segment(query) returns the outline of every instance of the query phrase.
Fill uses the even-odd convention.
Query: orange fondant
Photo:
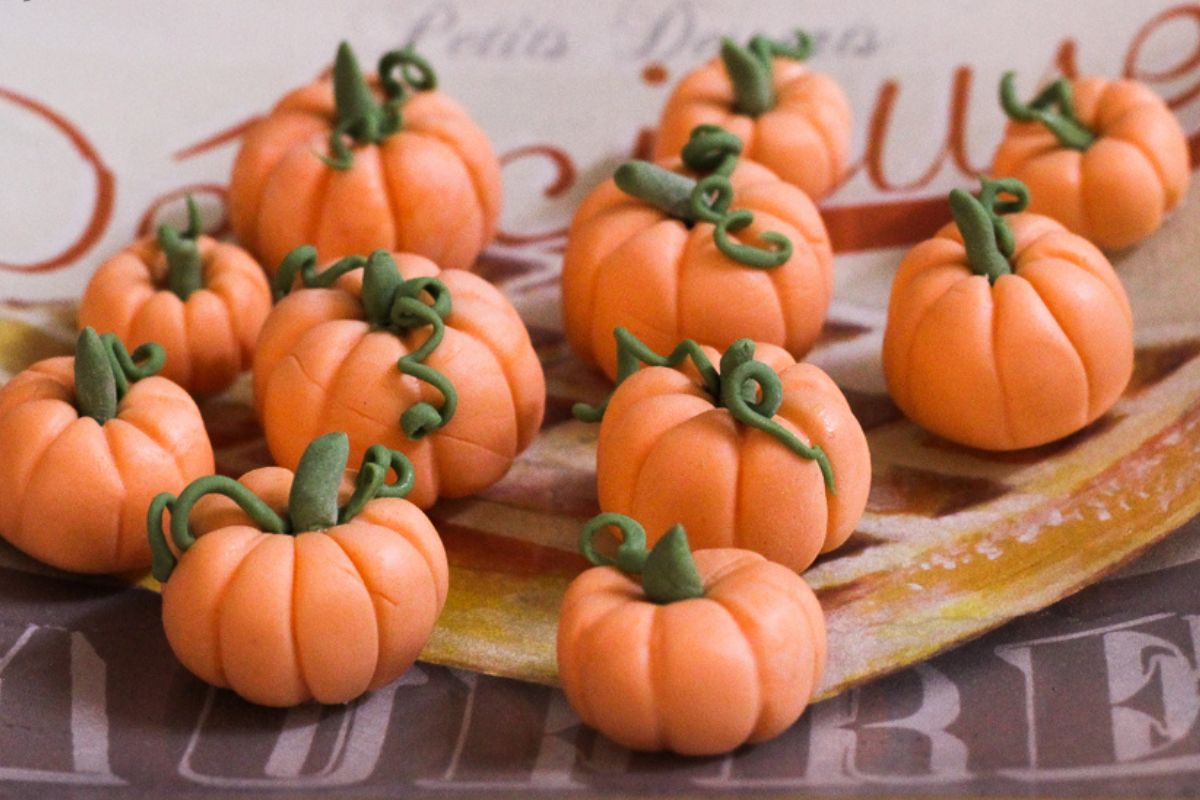
[[[440,393],[425,383],[398,371],[396,361],[425,342],[430,330],[422,327],[402,336],[369,327],[361,303],[362,272],[346,274],[334,288],[297,289],[276,306],[263,327],[253,365],[255,402],[272,455],[279,464],[294,468],[308,442],[325,432],[346,431],[350,438],[352,461],[376,442],[404,453],[413,463],[417,478],[410,500],[426,509],[440,496],[457,497],[475,494],[500,479],[537,433],[545,408],[545,380],[524,324],[503,294],[485,280],[465,271],[441,271],[429,259],[409,254],[393,254],[403,278],[436,277],[451,291],[452,303],[444,340],[425,363],[447,376],[459,392],[456,416],[442,429],[413,442],[400,427],[401,415],[417,401],[441,403]]]
[[[744,156],[769,168],[782,179],[818,199],[827,195],[841,182],[848,160],[852,122],[850,103],[840,86],[830,77],[789,58],[773,58],[773,82],[776,106],[754,118],[734,110],[734,91],[724,65],[719,57],[687,74],[675,88],[663,109],[652,155],[656,160],[677,155],[697,124],[715,124],[737,135],[745,143]]]
[[[1073,232],[1106,249],[1123,249],[1145,238],[1159,228],[1166,214],[1182,201],[1190,180],[1188,143],[1177,119],[1160,97],[1140,82],[1089,77],[1070,81],[1076,117],[1098,137],[1084,152],[1061,146],[1053,133],[1039,122],[1010,122],[994,159],[992,174],[997,177],[1016,177],[1029,187],[1031,198],[1028,210],[1055,218]]]
[[[644,751],[668,750],[687,755],[712,755],[728,752],[744,743],[764,741],[780,734],[798,720],[820,680],[826,657],[825,617],[812,590],[795,573],[754,553],[735,549],[710,549],[693,553],[706,596],[660,605],[647,601],[638,582],[612,567],[597,567],[584,572],[570,585],[563,600],[557,636],[557,662],[563,691],[582,720],[623,746]]]
[[[149,567],[151,556],[147,541],[146,510],[152,498],[161,491],[178,492],[193,479],[213,472],[213,452],[196,404],[184,390],[162,376],[135,381],[117,407],[117,415],[102,425],[75,410],[73,357],[60,357],[38,362],[12,379],[0,392],[0,480],[7,494],[0,506],[0,535],[20,550],[52,566],[80,573],[114,573]]]
[[[883,368],[893,400],[916,423],[955,442],[990,450],[1012,450],[1046,443],[1073,433],[1099,417],[1113,405],[1129,381],[1133,368],[1132,317],[1126,294],[1110,263],[1095,246],[1048,217],[1027,212],[1004,217],[1016,239],[1011,274],[1002,275],[991,286],[986,276],[972,274],[957,226],[950,224],[906,254],[893,284],[883,345]]]
[[[685,337],[723,350],[742,336],[782,346],[799,358],[812,347],[823,325],[833,289],[832,256],[828,235],[817,209],[804,192],[784,182],[762,166],[742,159],[730,177],[735,191],[732,208],[753,211],[754,223],[730,237],[744,243],[754,243],[763,232],[775,231],[790,239],[794,250],[790,259],[775,269],[754,269],[724,256],[713,241],[713,224],[702,222],[690,226],[622,192],[611,178],[590,194],[579,208],[569,230],[562,275],[564,329],[574,350],[583,359],[598,366],[612,379],[617,372],[613,329],[624,326],[656,352],[667,352]],[[678,159],[661,165],[682,172]]]
[[[785,398],[774,418],[806,444],[824,449],[834,473],[835,492],[828,491],[817,463],[798,455],[768,433],[738,423],[697,385],[696,380],[675,369],[651,367],[640,370],[617,386],[601,424],[597,454],[598,493],[601,510],[626,514],[644,524],[652,543],[675,523],[682,523],[694,548],[734,547],[753,550],[793,570],[802,572],[820,553],[834,550],[850,536],[865,507],[871,479],[870,457],[865,435],[840,390],[822,370],[810,364],[798,363],[781,348],[759,344],[755,356],[780,374]]]
[[[270,706],[290,706],[311,700],[340,704],[395,680],[411,666],[428,639],[445,602],[448,586],[448,568],[444,549],[430,520],[406,499],[376,498],[347,524],[294,535],[263,533],[230,499],[209,495],[197,503],[190,521],[198,539],[182,556],[162,590],[164,627],[172,650],[187,669],[211,684],[230,688],[249,701]],[[293,476],[288,469],[269,467],[249,472],[239,480],[278,512],[285,510]],[[340,500],[348,499],[352,486],[344,481]]]
[[[148,342],[157,342],[165,348],[168,358],[161,374],[193,393],[208,394],[226,389],[242,371],[249,368],[259,331],[271,307],[271,292],[260,265],[242,248],[201,235],[196,241],[203,263],[203,286],[184,300],[165,287],[167,260],[154,238],[140,239],[102,264],[87,286],[79,309],[78,326],[116,334],[130,350]]]

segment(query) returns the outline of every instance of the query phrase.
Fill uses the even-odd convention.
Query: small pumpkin
[[[79,328],[92,327],[102,333],[112,333],[133,348],[152,341],[161,344],[167,353],[162,375],[193,393],[206,394],[223,391],[250,365],[257,336],[271,306],[271,289],[260,265],[242,248],[201,235],[200,215],[193,199],[188,196],[189,227],[182,232],[168,224],[159,226],[156,237],[136,241],[101,265],[88,284],[78,312]]]
[[[494,235],[501,205],[500,165],[488,138],[460,105],[438,90],[434,68],[410,47],[386,53],[379,61],[377,80],[366,80],[348,43],[341,43],[331,76],[291,92],[247,132],[234,164],[229,190],[229,215],[237,238],[272,269],[295,247],[312,243],[323,261],[380,248],[417,253],[433,259],[446,268],[469,268]]]
[[[375,442],[404,453],[413,463],[418,478],[411,501],[426,509],[440,496],[458,497],[475,494],[500,479],[537,433],[545,408],[545,380],[524,324],[502,293],[482,278],[464,271],[440,271],[434,263],[420,256],[377,251],[368,258],[350,256],[319,272],[315,250],[305,247],[293,252],[275,279],[281,297],[298,280],[305,287],[284,296],[264,323],[253,366],[255,400],[269,448],[278,465],[295,467],[307,442],[324,432],[347,431],[356,458]]]
[[[647,554],[645,529],[629,517],[602,513],[584,526],[580,548],[595,567],[584,572],[569,585],[561,609],[556,643],[559,675],[566,698],[584,722],[625,747],[645,751],[669,750],[686,755],[714,755],[731,751],[745,742],[763,742],[785,731],[798,719],[819,684],[826,658],[825,616],[812,590],[797,574],[755,553],[738,549],[701,549],[691,554],[683,526],[674,525]],[[597,554],[592,538],[610,525],[622,534],[615,559]]]
[[[209,684],[229,688],[253,703],[281,707],[307,702],[346,703],[367,691],[390,683],[409,669],[432,632],[448,593],[448,567],[444,548],[430,520],[405,497],[413,486],[413,470],[403,455],[380,446],[369,448],[352,485],[344,477],[350,446],[344,433],[321,436],[309,445],[295,473],[279,467],[257,468],[238,480],[216,475],[197,479],[178,495],[157,495],[148,512],[149,542],[154,551],[154,576],[162,583],[163,623],[170,646],[182,664]],[[163,512],[169,512],[170,544],[163,530]],[[384,482],[390,469],[398,476],[392,484]]]
[[[745,155],[818,200],[831,193],[841,181],[847,165],[852,129],[852,115],[848,99],[837,82],[825,74],[813,72],[803,63],[811,53],[812,43],[808,34],[798,30],[794,44],[773,41],[764,36],[754,36],[746,47],[728,38],[722,39],[720,56],[686,75],[673,91],[663,110],[653,151],[654,159],[672,158],[687,141],[695,126],[712,123],[729,130],[745,142]]]
[[[624,326],[654,349],[665,351],[686,337],[722,350],[743,336],[781,346],[799,358],[812,347],[823,325],[833,289],[832,253],[825,225],[809,197],[760,165],[738,158],[743,148],[740,139],[714,126],[699,126],[683,150],[681,162],[628,161],[583,201],[570,226],[562,273],[564,329],[574,350],[585,361],[598,365],[611,379],[616,377],[616,350],[611,331]]]
[[[1089,77],[1072,80],[1060,77],[1026,105],[1017,98],[1014,73],[1008,72],[1000,84],[1000,102],[1010,120],[993,162],[993,175],[1018,179],[1030,189],[1029,211],[1047,215],[1102,248],[1114,250],[1131,246],[1160,228],[1165,216],[1183,201],[1190,179],[1188,144],[1177,118],[1159,96],[1140,82]]]
[[[698,548],[735,547],[754,551],[799,573],[820,554],[838,548],[852,533],[865,507],[872,473],[866,437],[839,388],[820,368],[796,361],[780,348],[743,339],[732,344],[720,358],[718,372],[709,357],[716,354],[687,339],[665,357],[654,353],[628,331],[620,328],[615,334],[622,358],[618,384],[606,407],[576,406],[576,415],[585,420],[602,419],[597,446],[597,485],[600,509],[632,516],[654,531],[681,522]],[[677,370],[690,359],[694,374]]]
[[[907,253],[893,282],[883,343],[883,365],[889,391],[897,406],[915,423],[954,442],[989,450],[1016,450],[1055,441],[1083,428],[1111,408],[1126,386],[1133,370],[1132,314],[1127,296],[1110,263],[1094,245],[1047,216],[1023,212],[1030,192],[1016,179],[984,180],[978,198],[958,188],[949,195],[954,221]]]
[[[58,568],[78,573],[116,573],[148,568],[152,557],[146,541],[145,508],[159,491],[177,491],[194,478],[213,471],[213,451],[196,404],[181,387],[155,374],[163,364],[164,352],[157,344],[145,344],[130,355],[115,336],[86,328],[78,336],[75,355],[42,360],[14,377],[0,392],[0,483],[7,493],[0,507],[0,536],[34,558]]]

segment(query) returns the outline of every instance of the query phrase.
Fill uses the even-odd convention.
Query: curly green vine
[[[665,604],[704,596],[703,582],[698,572],[682,525],[676,525],[669,529],[649,551],[646,547],[646,534],[644,528],[632,518],[617,513],[602,513],[589,521],[581,531],[579,542],[581,553],[595,566],[613,566],[627,574],[640,577],[645,596],[651,602]],[[611,527],[620,532],[620,539],[615,559],[599,554],[594,547],[594,539],[599,532]]]

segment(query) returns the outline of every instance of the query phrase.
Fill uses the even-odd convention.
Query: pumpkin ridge
[[[69,421],[55,434],[48,438],[42,452],[34,458],[30,467],[26,484],[23,491],[19,492],[15,498],[11,498],[5,502],[16,501],[16,507],[13,512],[14,530],[9,536],[18,536],[24,542],[26,501],[29,494],[28,488],[35,478],[42,470],[42,465],[55,444],[75,423],[79,422],[81,418],[77,416],[75,419]]]
[[[118,427],[122,426],[135,434],[145,436],[138,428],[116,416],[101,428],[116,468],[114,475],[121,488],[121,498],[120,502],[122,507],[128,502],[130,492],[125,473],[125,465],[119,453],[124,452],[114,444],[114,440],[117,435]],[[116,535],[110,563],[121,563],[124,547],[130,538],[127,534],[124,514],[119,513],[115,528]],[[181,478],[181,485],[187,484]]]
[[[764,677],[760,663],[764,661],[769,654],[762,653],[756,644],[757,638],[752,635],[740,612],[740,608],[735,612],[734,608],[719,600],[713,599],[714,604],[725,612],[731,620],[743,639],[751,658],[749,659],[754,676],[751,683],[755,688],[755,701],[756,712],[750,735],[752,741],[762,724],[767,708],[763,683]]]
[[[183,302],[172,293],[162,294],[155,292],[137,310],[131,322],[129,336],[136,341],[157,341],[161,343],[161,338],[150,335],[150,331],[157,327],[150,315],[151,310],[157,308],[163,303],[168,303],[172,313],[169,320],[170,327],[177,331],[182,330],[187,341],[187,321]],[[189,383],[192,377],[193,367],[190,353],[176,353],[175,359],[167,359],[173,363],[165,364],[160,376],[177,369],[183,373],[182,379],[173,381],[182,385]]]
[[[578,647],[580,642],[589,642],[598,628],[612,618],[624,612],[624,602],[616,604],[606,612],[597,617],[587,626],[576,630],[575,641],[571,643],[574,647]],[[590,725],[596,719],[595,710],[592,705],[590,693],[586,689],[587,684],[581,684],[578,701],[582,707],[579,714],[581,718]],[[640,593],[640,586],[636,589]],[[608,591],[602,587],[601,591]]]
[[[300,556],[299,550],[295,545],[295,540],[291,541],[292,553],[292,573],[289,587],[286,593],[289,603],[289,625],[292,648],[300,681],[306,695],[312,696],[313,692],[304,667],[297,623],[297,606],[295,594]],[[302,535],[307,532],[300,532],[297,536]]]
[[[1087,419],[1089,423],[1096,418],[1095,411],[1092,404],[1095,399],[1091,383],[1091,373],[1082,355],[1083,349],[1080,342],[1072,335],[1064,324],[1061,316],[1051,303],[1047,302],[1042,293],[1042,288],[1036,281],[1029,281],[1035,293],[1069,343],[1079,361],[1084,380],[1084,391]],[[1095,279],[1095,275],[1066,259],[1056,259],[1091,278]]]
[[[398,202],[391,185],[385,160],[385,150],[388,141],[403,134],[403,130],[394,133],[378,145],[376,163],[379,178],[380,190],[387,204],[388,213],[391,218],[393,232],[391,245],[385,248],[390,251],[397,252],[402,250],[401,243],[403,239],[401,226],[401,222],[405,217],[399,210]],[[399,266],[396,270],[399,274]],[[404,275],[400,273],[402,280]]]
[[[823,145],[831,180],[834,186],[841,182],[842,176],[835,173],[837,167],[832,161],[831,155],[838,152],[842,149],[831,131],[823,123],[823,118],[811,111],[819,111],[819,107],[807,93],[801,95],[805,88],[804,84],[811,82],[819,73],[807,72],[784,81],[777,91],[780,103],[769,112],[793,113],[800,115],[817,134]],[[785,92],[794,88],[798,96],[787,98],[793,101],[791,105],[785,105]]]
[[[429,552],[423,547],[415,543],[408,530],[398,531],[393,528],[384,520],[374,514],[371,504],[367,505],[357,518],[384,529],[403,539],[406,545],[410,547],[419,554],[431,577],[431,586],[436,600],[435,607],[440,609],[444,607],[445,597],[441,596],[437,576],[441,571],[443,565],[441,561],[437,563],[431,560],[434,554]],[[387,500],[393,498],[381,498]]]
[[[924,325],[930,310],[942,300],[959,283],[957,281],[947,285],[945,289],[933,299],[924,305],[920,317],[910,329],[908,345],[902,363],[908,365],[913,364],[913,354],[919,340],[918,333]],[[912,377],[912,370],[906,366],[902,373],[904,377],[904,385],[892,394],[898,402],[902,400],[906,406],[911,399],[910,389]],[[908,281],[911,286],[912,281]]]
[[[648,654],[647,662],[648,682],[650,694],[654,701],[651,710],[651,716],[653,723],[653,740],[658,743],[665,743],[667,747],[671,747],[670,738],[659,710],[663,704],[657,687],[669,685],[664,673],[661,654],[662,644],[665,637],[666,629],[662,622],[662,610],[657,608],[652,611],[645,649]]]
[[[413,128],[406,128],[404,132],[412,135],[430,140],[448,150],[457,161],[462,164],[471,185],[476,205],[482,210],[487,209],[486,194],[483,184],[483,176],[477,173],[476,169],[453,142],[435,132],[435,130],[423,130],[418,127]],[[487,237],[487,214],[483,213],[480,219],[484,229],[479,231],[479,240],[486,244]],[[447,121],[455,121],[447,117]]]
[[[681,426],[690,422],[698,417],[712,412],[722,410],[713,406],[687,418],[679,420],[674,424],[664,429],[660,430],[633,471],[634,477],[630,484],[632,491],[631,497],[625,498],[625,509],[619,513],[626,513],[631,505],[641,481],[646,465],[658,447],[661,439]],[[659,395],[644,398],[631,406],[628,413],[632,414],[634,408],[642,404],[658,400]]]
[[[1167,173],[1165,167],[1156,156],[1158,154],[1151,148],[1147,147],[1146,143],[1141,137],[1129,136],[1111,136],[1114,140],[1122,142],[1131,146],[1150,164],[1152,170],[1157,177],[1163,188],[1164,200],[1163,208],[1164,212],[1172,209],[1178,204],[1179,198],[1172,198],[1168,190],[1172,179]]]
[[[1017,432],[1014,424],[1009,386],[1001,366],[1001,360],[995,356],[999,352],[998,341],[999,316],[996,306],[994,291],[989,287],[988,296],[990,303],[991,318],[989,328],[990,332],[989,339],[991,350],[991,358],[994,368],[1000,392],[1001,405],[1009,442],[1013,444],[1017,439]],[[1001,276],[997,281],[1009,276]],[[1016,277],[1015,271],[1011,277]]]
[[[348,367],[352,362],[356,351],[365,344],[371,332],[369,328],[364,326],[364,330],[347,350],[340,354],[338,363],[325,385],[314,381],[311,375],[303,369],[301,359],[293,353],[297,363],[305,377],[321,391],[322,402],[317,410],[317,431],[330,430],[328,419],[331,408],[331,396],[335,398],[339,395],[334,390],[341,385]],[[367,415],[353,408],[346,406],[344,402],[335,401],[340,407],[369,419]],[[403,348],[408,349],[401,338],[400,343]],[[323,347],[329,347],[327,342]]]
[[[238,575],[253,552],[269,539],[269,534],[260,531],[260,535],[254,543],[244,551],[236,567],[232,570],[224,583],[216,593],[212,607],[215,611],[214,618],[211,622],[214,634],[212,638],[214,650],[214,664],[219,673],[220,685],[226,688],[230,688],[230,684],[223,660],[223,643],[221,633],[221,622],[225,606],[226,596]]]

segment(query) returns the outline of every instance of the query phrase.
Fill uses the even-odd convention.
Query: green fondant
[[[1053,133],[1061,146],[1085,152],[1095,141],[1097,135],[1079,120],[1075,113],[1071,85],[1067,78],[1060,78],[1049,85],[1028,104],[1022,103],[1016,94],[1015,73],[1009,70],[1002,78],[999,91],[1002,108],[1011,120],[1023,122],[1039,122]]]
[[[650,602],[664,604],[704,596],[703,583],[698,573],[682,525],[675,525],[659,540],[651,550],[647,551],[645,530],[640,524],[628,516],[611,512],[599,514],[586,523],[581,532],[579,542],[581,553],[593,564],[599,566],[613,566],[626,574],[640,576],[644,593]],[[611,527],[620,531],[620,539],[615,559],[597,552],[593,546],[596,533]]]
[[[297,466],[288,501],[288,514],[293,532],[323,530],[337,524],[339,515],[338,492],[345,470],[349,453],[349,441],[346,433],[336,432],[317,437],[307,446]]]
[[[156,343],[143,344],[130,354],[115,334],[109,333],[98,336],[93,328],[85,327],[77,339],[74,372],[76,406],[81,416],[89,416],[102,424],[116,415],[118,404],[128,391],[131,383],[158,373],[165,362],[165,351]]]
[[[754,218],[749,210],[729,211],[735,191],[729,177],[736,165],[743,144],[738,137],[715,125],[700,125],[695,128],[682,152],[685,166],[695,172],[712,172],[697,181],[651,163],[638,160],[626,162],[614,172],[614,182],[622,191],[651,205],[668,215],[686,223],[704,222],[714,225],[714,242],[721,252],[735,262],[757,269],[774,269],[787,262],[793,251],[791,240],[776,232],[766,232],[759,237],[767,246],[761,247],[740,243],[729,236],[751,225]]]
[[[983,177],[981,181],[981,189],[978,198],[961,189],[951,190],[949,201],[952,217],[962,236],[970,267],[974,273],[988,278],[989,283],[994,283],[1000,276],[1012,273],[1010,260],[1015,244],[1012,232],[1003,215],[1020,211],[1027,206],[1029,198],[1027,187],[1018,180],[1010,178],[994,180]],[[999,200],[1000,193],[1012,195],[1013,200]]]
[[[201,221],[198,207],[190,193],[186,198],[189,223],[188,228],[182,232],[170,225],[164,224],[159,226],[156,233],[156,239],[167,260],[167,287],[182,300],[187,300],[193,292],[203,287],[203,264],[196,241],[201,232]]]
[[[753,37],[746,47],[728,38],[722,39],[720,55],[733,88],[735,112],[756,117],[774,108],[777,100],[774,90],[773,57],[784,57],[799,61],[807,60],[813,47],[811,37],[803,31],[795,31],[796,41],[794,45],[774,41],[762,35]]]
[[[317,272],[318,262],[316,249],[309,245],[302,245],[290,252],[281,263],[272,282],[272,297],[276,303],[293,290],[298,274],[303,288],[326,288],[333,285],[342,275],[365,266],[367,259],[360,256],[348,256],[337,261],[322,271]]]

